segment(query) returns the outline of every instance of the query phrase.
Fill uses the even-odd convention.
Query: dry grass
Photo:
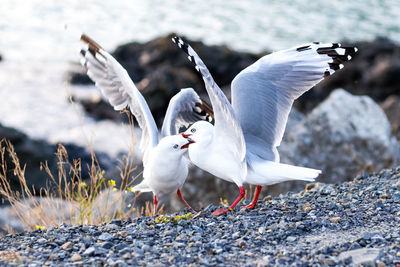
[[[123,158],[119,161],[120,177],[120,186],[116,187],[115,181],[110,177],[106,178],[106,173],[102,170],[91,146],[89,146],[91,154],[91,163],[88,167],[90,180],[86,181],[82,180],[82,164],[80,159],[70,160],[65,147],[60,144],[55,155],[58,160],[57,173],[53,174],[46,162],[42,163],[43,176],[49,176],[51,183],[44,190],[43,188],[38,192],[28,186],[25,177],[26,166],[22,166],[11,142],[4,140],[0,140],[0,194],[11,204],[13,216],[17,217],[23,224],[26,230],[42,229],[53,226],[57,226],[63,223],[74,225],[83,224],[97,225],[103,223],[109,222],[114,219],[119,219],[144,215],[151,215],[151,203],[146,203],[145,207],[136,210],[134,204],[138,195],[131,190],[133,181],[132,176],[135,169],[132,150]],[[6,156],[11,160],[13,167],[13,174],[17,177],[20,184],[20,190],[16,191],[12,189],[7,176],[8,171],[7,167]],[[134,127],[131,120],[131,132]]]

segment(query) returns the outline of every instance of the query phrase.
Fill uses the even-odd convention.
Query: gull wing
[[[210,121],[214,116],[212,109],[206,102],[202,100],[192,88],[184,88],[186,89],[181,89],[179,93],[172,97],[169,103],[162,127],[161,132],[162,137],[177,134],[180,127],[187,127],[191,124],[197,121],[201,120],[205,120]]]
[[[193,49],[179,37],[175,37],[171,40],[188,55],[188,59],[194,63],[197,71],[202,75],[205,85],[208,94],[214,111],[214,115],[215,119],[213,140],[217,143],[227,143],[230,145],[225,149],[231,149],[232,153],[238,158],[243,165],[241,169],[246,173],[246,163],[245,159],[246,151],[246,145],[240,124],[236,118],[235,113],[230,103],[222,91],[216,83],[204,63]],[[246,175],[242,173],[241,175]]]
[[[234,79],[231,86],[232,104],[244,134],[248,151],[258,155],[267,160],[276,160],[274,153],[282,140],[288,117],[293,101],[326,77],[343,67],[342,63],[351,59],[351,55],[358,50],[354,47],[343,47],[339,44],[330,44],[310,43],[264,56],[253,64],[241,71]]]
[[[121,110],[129,106],[132,113],[135,116],[142,131],[142,136],[140,144],[140,148],[144,154],[143,161],[145,165],[147,158],[147,153],[151,147],[155,147],[158,143],[158,130],[153,117],[145,100],[129,76],[127,72],[109,53],[102,49],[99,45],[86,35],[82,33],[81,40],[89,46],[85,49],[81,49],[82,58],[81,62],[87,69],[87,73],[108,100],[115,110]]]

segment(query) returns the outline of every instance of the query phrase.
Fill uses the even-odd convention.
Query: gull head
[[[206,121],[199,121],[197,122],[196,122],[192,125],[183,133],[181,133],[182,136],[189,139],[193,142],[197,142],[200,138],[200,140],[207,136],[212,136],[213,132],[213,125],[210,123]]]
[[[167,136],[161,139],[158,145],[159,149],[161,149],[167,152],[172,153],[179,155],[184,154],[191,143],[194,143],[193,140],[189,140],[185,138],[181,135],[174,135],[170,136]]]

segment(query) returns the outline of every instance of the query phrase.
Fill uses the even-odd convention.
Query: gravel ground
[[[58,227],[2,237],[0,241],[0,253],[1,265],[20,265],[31,266],[54,265],[99,265],[122,266],[132,265],[167,266],[215,266],[269,266],[273,265],[286,266],[357,266],[361,263],[365,266],[400,266],[400,168],[359,176],[354,181],[335,185],[319,184],[308,184],[304,192],[287,194],[272,198],[266,197],[254,211],[241,211],[215,218],[210,215],[217,207],[211,205],[189,219],[177,222],[157,223],[155,218],[145,217],[123,221],[114,221],[109,224],[97,226],[76,226],[62,225]]]

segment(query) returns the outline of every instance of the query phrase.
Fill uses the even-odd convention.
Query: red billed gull
[[[202,75],[214,112],[215,123],[213,127],[209,122],[195,122],[183,135],[196,142],[189,147],[189,158],[197,166],[220,178],[234,183],[239,187],[240,193],[238,197],[228,209],[219,209],[212,213],[215,216],[226,213],[234,208],[244,196],[243,183],[257,185],[254,201],[246,208],[252,208],[256,206],[259,194],[263,185],[268,185],[291,180],[313,181],[322,172],[318,170],[279,163],[279,155],[277,148],[281,142],[293,101],[326,77],[343,67],[342,62],[352,59],[350,55],[358,50],[354,47],[343,47],[339,44],[328,44],[312,43],[273,53],[265,56],[240,72],[234,79],[231,86],[232,105],[215,82],[205,65],[195,51],[179,37],[175,37],[171,40],[188,54],[189,60],[193,62],[197,71]]]
[[[115,110],[121,110],[128,106],[135,117],[142,131],[140,148],[143,153],[143,181],[132,189],[133,191],[153,192],[154,215],[157,211],[157,196],[176,191],[178,196],[189,209],[193,210],[182,197],[180,189],[187,178],[189,161],[186,154],[190,142],[181,135],[177,135],[179,127],[184,126],[204,118],[204,110],[212,110],[203,102],[192,88],[183,89],[171,99],[164,119],[160,137],[155,121],[145,100],[129,76],[127,72],[109,53],[104,50],[95,42],[87,36],[83,34],[80,39],[88,46],[81,50],[82,58],[81,62],[87,69],[87,73],[108,100]]]

